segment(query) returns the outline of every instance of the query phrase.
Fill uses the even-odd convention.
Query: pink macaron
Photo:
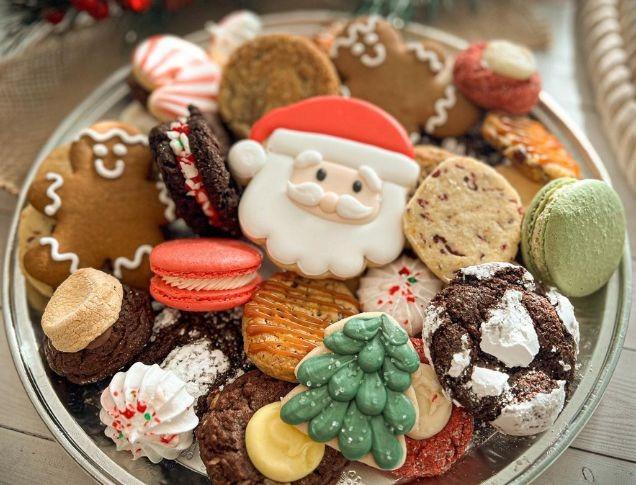
[[[154,275],[151,281],[150,292],[157,301],[170,307],[186,311],[223,311],[242,305],[249,301],[261,280],[257,272],[262,262],[262,254],[254,247],[241,241],[215,238],[200,238],[196,239],[179,239],[166,242],[155,247],[150,256],[150,264]]]

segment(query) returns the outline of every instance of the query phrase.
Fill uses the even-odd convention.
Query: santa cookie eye
[[[356,193],[360,192],[362,190],[363,186],[361,181],[357,180],[352,184],[352,190]]]
[[[324,169],[321,168],[316,171],[316,178],[318,181],[322,181],[326,179],[327,173]]]

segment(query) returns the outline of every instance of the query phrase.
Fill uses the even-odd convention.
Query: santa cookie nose
[[[332,192],[327,192],[320,201],[319,206],[321,210],[327,213],[331,213],[335,212],[339,197],[336,193]]]

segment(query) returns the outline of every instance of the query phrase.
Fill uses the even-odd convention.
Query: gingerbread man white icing
[[[351,96],[367,100],[381,107],[398,119],[410,133],[418,134],[424,132],[438,137],[457,136],[469,130],[479,120],[479,110],[455,88],[452,81],[453,57],[446,55],[441,45],[431,41],[404,41],[399,33],[387,22],[376,16],[356,18],[346,24],[334,38],[330,46],[330,55]]]
[[[132,286],[143,288],[147,286],[150,275],[148,255],[153,246],[164,240],[161,227],[167,223],[173,205],[152,177],[152,156],[148,147],[147,138],[131,126],[123,123],[104,121],[81,131],[71,145],[55,150],[43,163],[44,168],[30,187],[29,202],[37,210],[55,219],[50,233],[41,235],[39,242],[24,253],[23,262],[25,271],[35,280],[56,288],[68,275],[81,268],[88,267],[111,271],[124,282]],[[63,158],[69,167],[68,171],[53,172],[46,169],[59,162]]]
[[[328,96],[312,98],[271,112],[254,125],[249,139],[235,144],[229,154],[230,169],[238,179],[249,183],[239,205],[239,219],[243,233],[252,240],[265,246],[272,260],[279,265],[310,277],[352,278],[363,272],[367,264],[380,265],[388,263],[398,257],[403,247],[401,220],[408,192],[417,182],[419,167],[412,158],[412,145],[406,133],[393,118],[378,108],[359,100]],[[340,114],[337,120],[325,115],[335,111]]]

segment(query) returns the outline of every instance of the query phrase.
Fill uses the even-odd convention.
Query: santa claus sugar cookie
[[[320,96],[271,111],[253,125],[249,139],[236,143],[229,152],[229,168],[238,180],[249,183],[239,204],[239,221],[244,234],[258,244],[264,245],[271,259],[281,267],[294,270],[308,277],[349,279],[361,274],[367,265],[377,266],[389,263],[399,257],[404,241],[400,220],[404,211],[408,192],[417,184],[420,166],[413,160],[413,147],[406,132],[395,119],[379,108],[361,100],[331,96]]]

